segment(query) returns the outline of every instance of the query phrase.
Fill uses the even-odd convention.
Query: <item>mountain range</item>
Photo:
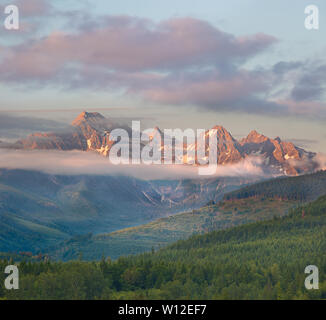
[[[248,136],[238,141],[223,126],[216,126],[205,132],[205,148],[206,156],[209,151],[208,138],[215,130],[217,134],[215,143],[217,148],[217,161],[218,165],[228,165],[238,163],[248,158],[259,158],[263,167],[268,170],[276,174],[297,175],[305,173],[313,172],[318,166],[315,160],[316,153],[310,152],[296,146],[291,142],[283,141],[278,137],[273,139],[263,135],[254,130],[250,132]],[[104,156],[108,156],[112,147],[116,142],[110,138],[110,134],[114,128],[122,128],[109,119],[96,112],[82,112],[71,124],[70,128],[64,132],[42,133],[33,133],[26,138],[18,141],[10,147],[31,150],[39,149],[52,150],[72,150],[91,151],[96,152]],[[177,148],[183,148],[183,155],[187,150],[198,150],[197,141],[186,145],[180,141],[174,145]],[[163,131],[156,126],[153,131],[149,136],[150,142],[157,134],[164,138]],[[186,164],[190,162],[184,154],[182,161]],[[131,135],[131,128],[127,127],[121,127],[124,129]],[[194,163],[198,165],[198,157]]]

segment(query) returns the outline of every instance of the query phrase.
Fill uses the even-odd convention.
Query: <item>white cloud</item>
[[[141,179],[151,180],[158,179],[172,179],[187,178],[191,179],[200,178],[225,177],[266,176],[260,165],[261,161],[257,158],[249,158],[243,161],[233,165],[218,166],[216,174],[212,176],[198,176],[198,167],[185,165],[125,165],[114,165],[110,163],[109,159],[94,153],[77,151],[40,151],[12,150],[2,149],[0,152],[0,168],[32,170],[53,174],[76,175],[84,174],[101,175],[126,175]]]
[[[318,169],[321,170],[326,170],[326,154],[319,153],[321,154],[317,154],[315,158],[315,161],[318,163],[319,167]]]

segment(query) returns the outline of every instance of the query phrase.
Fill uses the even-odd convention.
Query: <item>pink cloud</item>
[[[158,82],[156,85],[142,91],[142,94],[148,99],[159,103],[180,104],[188,103],[195,104],[215,105],[232,101],[255,94],[266,89],[267,85],[263,76],[257,73],[252,73],[244,71],[238,71],[238,72],[225,78],[216,72],[207,72],[201,77],[196,77],[197,74],[186,73],[178,77],[168,77],[163,81],[167,84],[162,85],[162,82]]]
[[[89,152],[71,151],[42,151],[38,150],[30,151],[21,151],[4,149],[0,149],[0,168],[12,169],[35,170],[51,174],[60,174],[75,175],[83,174],[102,175],[124,175],[146,180],[165,179],[177,179],[182,178],[191,179],[202,178],[198,174],[198,167],[179,165],[147,165],[143,164],[137,165],[133,164],[123,165],[115,165],[110,163],[109,159],[94,153]],[[229,177],[268,176],[264,172],[261,166],[262,161],[258,158],[248,158],[240,162],[232,165],[218,166],[216,172],[212,177]]]
[[[280,100],[276,102],[279,103],[279,104],[285,106],[289,113],[298,114],[304,116],[315,115],[319,115],[320,117],[324,117],[326,109],[326,103],[317,101],[297,101],[289,99],[285,100]]]
[[[20,12],[23,17],[40,15],[48,13],[50,11],[51,7],[50,1],[44,0],[18,0],[14,3],[19,7],[20,11]]]
[[[98,22],[87,19],[87,23],[78,29],[70,32],[57,31],[39,39],[29,40],[19,45],[0,48],[0,81],[42,86],[49,84],[65,88],[82,88],[112,90],[119,90],[125,93],[139,96],[151,102],[166,104],[193,105],[217,109],[290,113],[325,112],[325,106],[322,102],[304,101],[293,101],[287,92],[282,98],[269,96],[270,89],[280,85],[280,75],[275,73],[273,79],[270,70],[250,71],[243,68],[243,63],[268,48],[277,41],[274,37],[260,33],[244,36],[236,36],[222,31],[206,21],[192,18],[175,18],[156,23],[150,20],[126,16],[102,17]],[[49,3],[44,0],[21,1],[22,9],[31,16],[49,10]],[[283,83],[283,87],[290,87],[289,83]]]
[[[164,71],[190,67],[200,67],[229,64],[239,60],[243,61],[274,43],[276,39],[267,35],[255,35],[244,38],[239,38],[221,31],[206,22],[190,18],[171,19],[157,24],[147,20],[129,17],[109,17],[104,26],[74,34],[55,32],[40,40],[32,41],[16,47],[10,48],[11,57],[2,61],[0,68],[3,75],[9,79],[17,79],[29,76],[33,79],[54,76],[64,69],[69,65],[84,65],[105,68],[112,70],[133,72],[138,71],[157,70]]]

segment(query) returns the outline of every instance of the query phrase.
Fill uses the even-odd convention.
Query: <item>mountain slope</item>
[[[194,234],[206,233],[211,231],[230,228],[238,225],[285,215],[290,209],[299,205],[303,202],[314,200],[320,196],[326,194],[326,170],[314,174],[296,177],[280,178],[251,185],[225,195],[223,201],[216,204],[211,203],[199,209],[160,219],[147,224],[114,232],[109,234],[89,235],[85,237],[77,237],[61,243],[56,247],[49,248],[50,255],[56,259],[63,260],[76,259],[81,252],[85,260],[99,259],[102,255],[109,256],[115,259],[122,255],[134,254],[149,251],[153,248],[157,248],[173,242],[179,239],[184,239]],[[253,193],[247,192],[247,190],[259,190],[259,196]],[[276,193],[270,192],[274,189]]]
[[[61,240],[77,235],[91,233],[106,233],[146,223],[158,218],[193,208],[197,208],[211,199],[220,199],[226,191],[230,191],[253,180],[240,178],[229,179],[225,178],[218,179],[166,181],[145,181],[126,176],[54,175],[33,171],[0,169],[0,251],[31,251],[36,252]]]
[[[257,202],[248,199],[228,203],[204,207],[200,209],[185,213],[181,213],[154,221],[147,224],[121,230],[107,234],[77,236],[46,249],[45,252],[49,254],[52,259],[65,261],[77,259],[81,253],[84,260],[99,260],[103,255],[111,258],[116,259],[122,256],[147,252],[153,248],[157,249],[180,239],[185,239],[194,234],[202,234],[215,230],[226,229],[243,224],[285,215],[289,210],[298,204],[296,201],[273,201],[269,200]]]
[[[310,201],[321,195],[326,194],[326,170],[312,174],[304,175],[297,177],[280,178],[262,182],[249,186],[245,187],[240,190],[229,193],[225,195],[224,199],[227,200],[243,199],[252,197],[261,198],[259,197],[275,198],[287,200]]]

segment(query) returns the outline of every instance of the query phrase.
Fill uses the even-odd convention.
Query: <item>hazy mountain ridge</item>
[[[295,177],[283,177],[253,184],[225,194],[222,201],[215,203],[211,201],[202,208],[159,219],[150,223],[117,231],[112,233],[73,238],[62,243],[58,246],[49,249],[50,255],[55,258],[65,260],[76,259],[81,252],[85,260],[99,260],[103,255],[117,258],[122,255],[141,253],[176,241],[180,239],[185,239],[194,234],[199,234],[233,227],[239,225],[286,215],[290,209],[308,201],[312,201],[326,194],[326,170],[312,174]],[[259,190],[259,195],[248,192],[248,190]],[[279,200],[283,194],[283,201]]]
[[[228,193],[224,196],[224,200],[229,201],[252,198],[269,198],[287,200],[292,200],[304,202],[314,200],[318,196],[326,194],[326,170],[322,170],[315,173],[294,177],[281,178],[260,182],[253,185],[244,187],[238,190]]]
[[[255,181],[242,178],[197,180],[159,181],[146,181],[124,176],[74,175],[54,175],[33,171],[0,169],[0,251],[38,251],[60,240],[67,239],[75,235],[91,233],[104,233],[146,223],[158,218],[171,214],[199,207],[211,199],[220,199],[225,192],[233,190],[241,185]]]
[[[195,234],[203,234],[212,231],[226,229],[239,225],[282,216],[286,214],[288,210],[299,204],[294,201],[256,201],[246,199],[223,204],[212,205],[188,212],[174,215],[156,220],[147,224],[121,230],[107,234],[100,234],[96,235],[90,234],[75,237],[48,248],[44,252],[48,253],[52,259],[65,261],[77,259],[81,254],[84,260],[99,260],[103,255],[115,259],[124,256],[147,252],[152,250],[161,248],[178,240],[187,238]]]

